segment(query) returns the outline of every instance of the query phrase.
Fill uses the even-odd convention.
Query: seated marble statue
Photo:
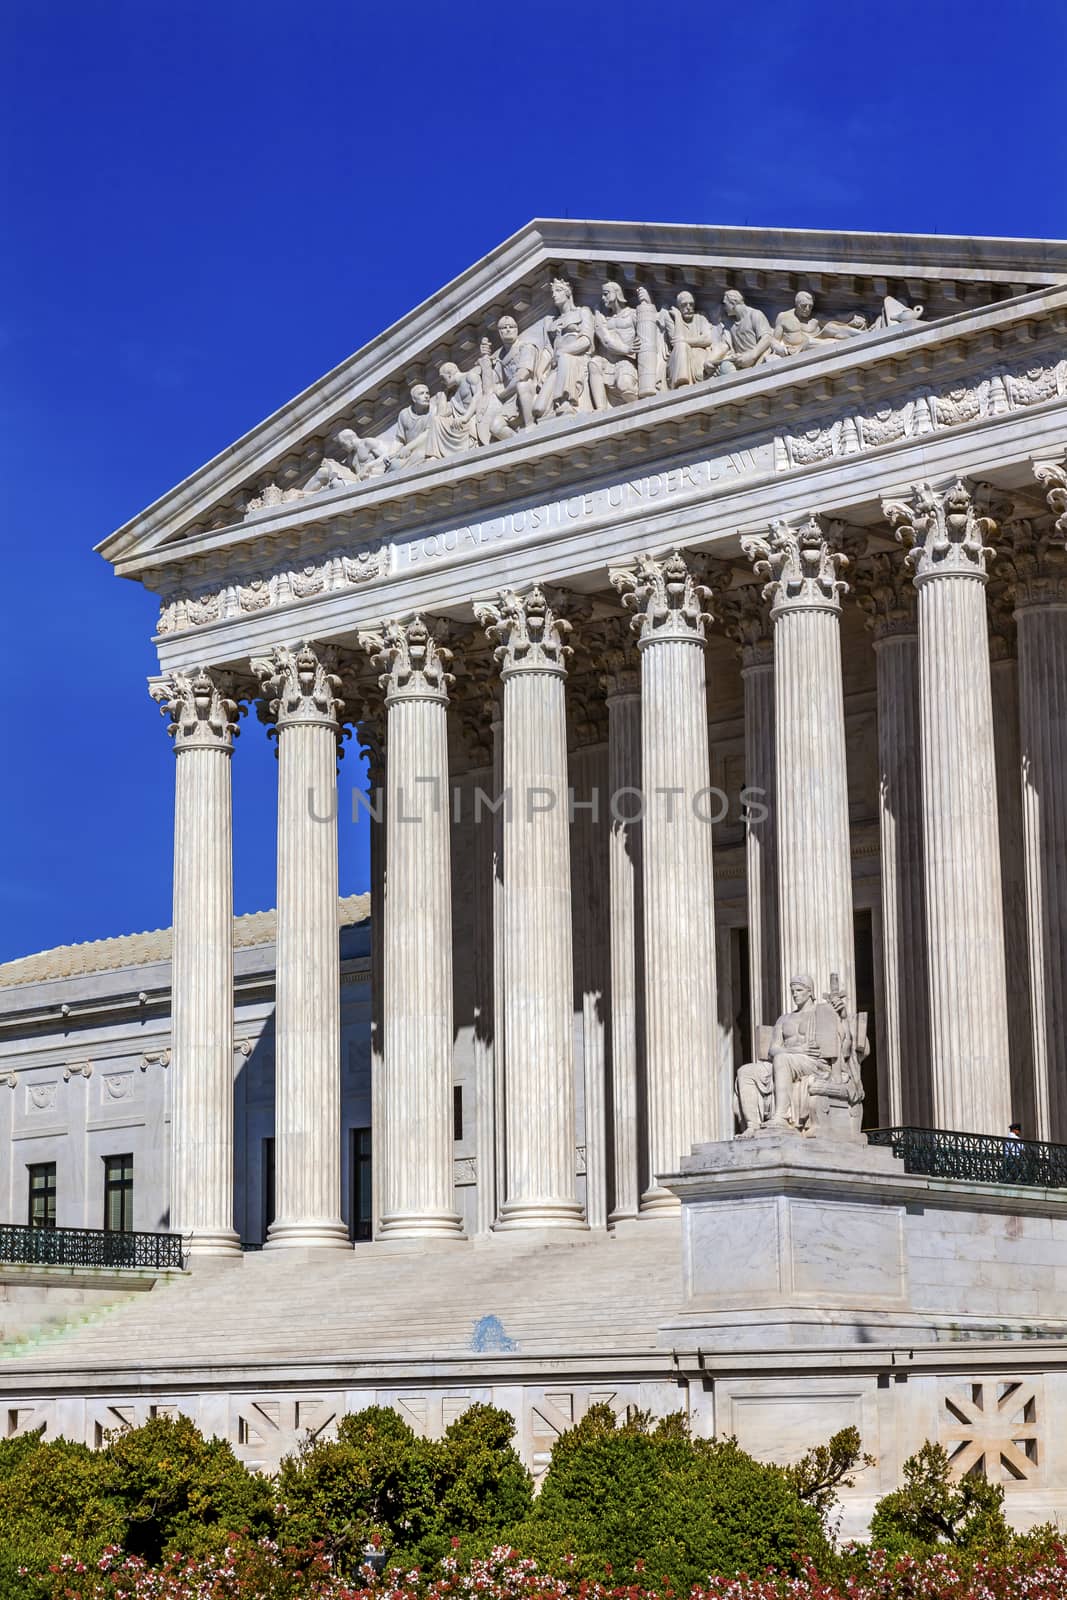
[[[687,290],[683,290],[676,297],[674,306],[663,309],[659,314],[658,321],[667,351],[666,383],[670,389],[700,383],[717,374],[721,363],[730,361],[732,347],[729,337],[721,326],[710,322],[706,316],[696,312],[694,296]]]
[[[635,310],[627,305],[621,285],[609,279],[602,287],[601,308],[594,313],[594,326],[598,353],[592,356],[589,366],[590,392],[594,409],[601,410],[608,409],[612,401],[625,403],[638,398],[638,336]]]
[[[815,1000],[815,984],[808,974],[792,977],[789,986],[794,1009],[781,1015],[771,1031],[765,1059],[745,1064],[738,1070],[735,1086],[735,1108],[745,1125],[741,1138],[767,1131],[790,1131],[807,1134],[823,1132],[860,1140],[863,1092],[860,1068],[868,1049],[865,1033],[865,1017],[850,1019],[847,998],[833,975],[830,990],[822,1000]]]
[[[481,346],[479,365],[484,400],[480,431],[484,441],[506,437],[516,421],[524,430],[534,425],[537,387],[538,352],[536,343],[520,334],[515,316],[506,313],[497,320],[496,328],[501,342],[498,350],[493,353],[490,342],[486,339]]]
[[[556,312],[544,325],[550,353],[535,405],[535,414],[539,419],[547,415],[566,416],[591,409],[589,390],[589,365],[595,342],[595,326],[593,313],[589,308],[576,305],[570,283],[558,277],[551,282],[551,293]]]
[[[723,309],[731,324],[729,334],[732,351],[731,356],[720,364],[723,372],[747,369],[772,358],[774,334],[770,323],[763,311],[748,305],[740,291],[730,288],[723,295]]]

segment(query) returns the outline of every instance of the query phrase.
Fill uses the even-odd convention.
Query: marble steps
[[[213,1267],[157,1287],[151,1294],[118,1308],[90,1328],[75,1331],[36,1354],[35,1365],[129,1363],[132,1350],[151,1348],[154,1360],[217,1360],[221,1350],[234,1359],[270,1357],[459,1356],[472,1352],[479,1323],[493,1317],[518,1352],[637,1350],[654,1345],[656,1325],[676,1306],[680,1292],[676,1233],[657,1228],[653,1236],[529,1248],[524,1242],[404,1253],[368,1245],[348,1253],[291,1260],[273,1252],[247,1255],[241,1265]]]

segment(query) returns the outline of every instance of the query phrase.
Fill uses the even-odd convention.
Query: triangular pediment
[[[1067,244],[1050,242],[557,221],[533,222],[104,541],[100,551],[126,575],[230,531],[250,537],[287,508],[329,507],[454,470],[481,452],[498,469],[503,455],[608,413],[634,418],[657,403],[744,392],[740,382],[788,365],[799,381],[818,380],[820,363],[851,355],[895,361],[929,329],[1067,284]],[[513,316],[519,333],[512,342],[501,335],[500,319]],[[794,306],[798,292],[811,295],[812,311]],[[606,306],[602,297],[608,281],[620,291]],[[571,298],[551,288],[556,278],[567,282]]]

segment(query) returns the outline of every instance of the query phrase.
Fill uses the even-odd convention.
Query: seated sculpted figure
[[[719,372],[721,363],[730,361],[732,348],[729,337],[723,328],[696,311],[694,296],[686,289],[676,296],[674,305],[659,312],[658,321],[668,353],[666,380],[670,389],[700,383]]]
[[[591,357],[589,369],[590,392],[594,408],[600,411],[609,408],[611,401],[625,403],[637,398],[639,389],[637,361],[639,345],[635,310],[627,305],[621,286],[613,280],[608,280],[602,287],[601,309],[594,312],[594,323],[598,353]]]
[[[343,428],[327,440],[323,458],[303,487],[303,494],[311,494],[360,482],[385,472],[389,457],[389,446],[379,439],[361,436],[353,429]]]
[[[551,282],[550,290],[556,314],[546,320],[545,334],[550,346],[550,355],[535,405],[535,415],[539,419],[547,415],[566,416],[591,409],[589,390],[589,365],[595,342],[594,312],[576,304],[570,282],[559,277]]]
[[[863,1094],[860,1068],[867,1051],[864,1018],[859,1019],[858,1039],[849,1015],[847,997],[833,976],[829,993],[821,1000],[815,1000],[815,984],[808,974],[792,977],[789,986],[794,1009],[783,1014],[773,1026],[765,1059],[746,1064],[738,1070],[735,1087],[735,1107],[745,1124],[742,1137],[758,1134],[762,1129],[810,1133],[828,1131],[859,1139]],[[833,1117],[833,1107],[837,1107],[843,1116]]]

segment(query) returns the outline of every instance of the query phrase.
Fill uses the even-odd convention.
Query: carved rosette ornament
[[[684,642],[703,645],[706,639],[706,629],[713,617],[704,607],[711,598],[711,589],[696,580],[690,565],[681,551],[676,549],[664,558],[648,554],[638,557],[633,566],[609,572],[610,581],[627,609],[633,612],[631,627],[638,636],[638,649],[660,642]]]
[[[173,738],[176,753],[189,748],[213,748],[229,752],[238,733],[237,720],[243,709],[232,696],[233,688],[229,677],[197,667],[192,673],[176,672],[150,682],[149,693],[159,706],[161,714],[169,717],[168,732]]]
[[[938,576],[961,576],[986,581],[988,572],[987,564],[996,552],[987,542],[997,529],[993,517],[978,514],[970,488],[959,480],[943,492],[936,491],[926,482],[915,487],[910,501],[883,501],[883,511],[897,538],[907,549],[906,559],[915,572],[917,584]]]
[[[566,662],[573,652],[565,641],[572,630],[570,622],[558,615],[544,589],[539,584],[523,596],[511,590],[503,590],[495,601],[474,604],[475,615],[496,647],[494,654],[503,678],[521,672],[548,673],[565,676]]]
[[[876,642],[893,635],[914,635],[917,630],[916,594],[914,584],[899,551],[876,551],[857,562],[852,575],[857,603],[866,615],[868,628],[872,631]]]
[[[337,658],[333,648],[304,641],[295,648],[278,646],[266,657],[251,660],[251,670],[259,681],[263,697],[259,713],[262,720],[280,726],[307,724],[339,727],[345,707],[340,695],[342,680],[336,670]]]
[[[377,629],[359,633],[359,643],[369,654],[374,665],[382,669],[379,683],[385,694],[386,706],[398,700],[433,700],[447,703],[449,689],[456,679],[447,669],[453,654],[438,642],[439,626],[416,615],[409,620],[389,620]]]
[[[850,587],[838,574],[849,565],[849,558],[835,546],[846,531],[844,523],[813,515],[797,526],[779,518],[764,534],[741,537],[741,544],[757,575],[764,578],[763,599],[770,603],[772,620],[787,610],[821,610],[840,611],[840,598]]]

